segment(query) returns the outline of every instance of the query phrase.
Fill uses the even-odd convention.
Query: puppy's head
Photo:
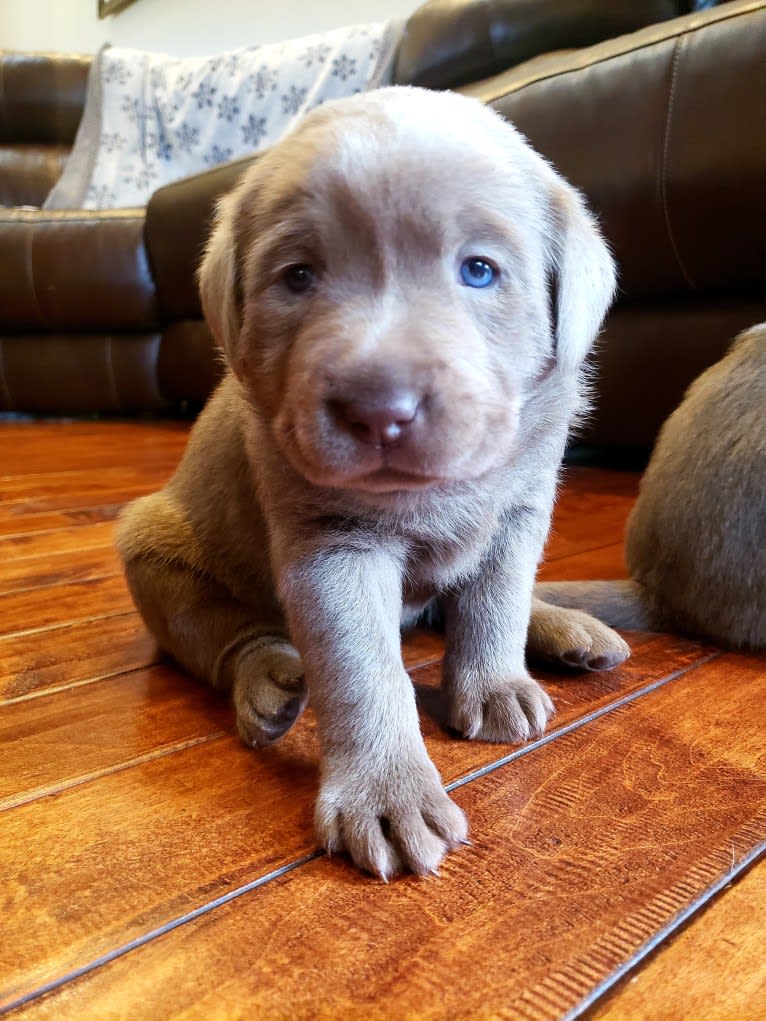
[[[615,286],[612,260],[580,198],[508,123],[479,103],[453,94],[395,87],[325,105],[306,117],[299,127],[251,168],[235,191],[221,202],[216,226],[199,273],[204,313],[230,364],[289,462],[311,483],[373,495],[420,489],[471,479],[512,460],[526,401],[543,378],[576,376],[595,337]]]

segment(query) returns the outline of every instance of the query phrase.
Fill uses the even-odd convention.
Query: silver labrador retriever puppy
[[[629,650],[618,636],[585,614],[532,604],[534,576],[548,530],[558,468],[570,423],[582,405],[582,367],[615,289],[612,259],[579,195],[501,118],[472,99],[396,87],[323,106],[252,167],[221,206],[199,276],[204,312],[231,369],[194,427],[182,464],[163,491],[132,503],[122,518],[117,539],[135,601],[160,645],[197,676],[233,693],[240,733],[252,745],[269,744],[289,728],[311,693],[323,755],[315,826],[326,849],[347,851],[358,865],[385,878],[404,867],[425,874],[467,835],[465,818],[443,789],[420,734],[414,694],[400,654],[400,625],[414,622],[438,593],[445,599],[446,643],[443,684],[452,725],[468,738],[516,742],[541,733],[554,707],[524,665],[528,625],[532,651],[602,669],[624,659]]]
[[[766,649],[766,324],[760,324],[737,337],[727,355],[697,378],[662,429],[640,487],[640,495],[628,521],[626,536],[626,561],[631,581],[551,583],[538,586],[538,595],[560,604],[586,609],[619,627],[678,631],[731,648]]]

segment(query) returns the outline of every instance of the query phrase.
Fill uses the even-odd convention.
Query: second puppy
[[[739,334],[726,356],[699,376],[661,430],[641,484],[639,497],[627,523],[626,556],[631,581],[555,582],[539,585],[536,592],[545,600],[594,613],[616,627],[678,631],[731,648],[766,649],[766,323]]]

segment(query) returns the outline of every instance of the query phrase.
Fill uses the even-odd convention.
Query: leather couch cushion
[[[165,328],[159,356],[157,370],[160,388],[164,397],[176,402],[189,401],[203,403],[222,377],[224,370],[224,359],[203,319],[176,321]]]
[[[766,295],[765,291],[761,297],[748,300],[736,298],[653,301],[617,306],[608,318],[593,359],[595,406],[579,433],[581,442],[592,446],[619,448],[646,448],[652,444],[662,423],[680,402],[687,387],[692,380],[724,355],[734,337],[745,328],[766,319]]]
[[[70,149],[66,146],[26,144],[12,145],[7,146],[0,144],[0,206],[12,207],[26,205],[41,207],[49,192],[59,177]]]
[[[74,140],[83,109],[88,73],[92,60],[91,56],[40,53],[36,54],[4,52],[0,61],[0,142],[42,142],[71,145]]]
[[[766,285],[766,146],[761,126],[766,124],[766,1],[736,0],[707,12],[689,15],[557,59],[534,60],[505,74],[459,90],[489,102],[513,123],[576,186],[586,193],[600,220],[620,266],[620,297],[624,299],[705,291],[762,293]]]
[[[143,241],[144,213],[140,210],[39,212],[14,209],[0,212],[0,264],[5,268],[0,277],[0,330],[6,333],[40,329],[111,330],[151,330],[158,326],[155,291]]]
[[[408,21],[394,67],[394,81],[399,84],[412,84],[436,89],[456,87],[496,73],[548,51],[589,46],[606,39],[631,32],[640,27],[672,18],[689,10],[689,5],[681,0],[632,0],[625,2],[610,0],[484,0],[432,0],[420,7]]]
[[[64,334],[48,333],[42,335],[0,336],[0,360],[4,368],[0,378],[0,410],[12,411],[17,410],[45,414],[77,414],[96,410],[110,412],[160,411],[170,406],[160,392],[157,382],[157,365],[162,339],[160,333],[107,335],[69,332]]]
[[[212,223],[216,199],[232,189],[254,158],[248,157],[228,163],[158,189],[149,201],[146,216],[146,243],[157,286],[163,320],[202,318],[202,314],[197,285],[197,271]]]

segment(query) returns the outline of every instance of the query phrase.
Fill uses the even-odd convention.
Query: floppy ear
[[[198,280],[203,312],[208,325],[234,371],[238,374],[238,341],[241,328],[241,302],[236,229],[236,216],[239,196],[238,189],[218,201],[214,225],[198,273]]]
[[[564,372],[576,372],[590,350],[613,298],[616,285],[615,266],[607,246],[581,196],[571,186],[559,184],[552,202],[554,225],[551,259],[549,270],[553,296],[553,318],[557,362]]]

